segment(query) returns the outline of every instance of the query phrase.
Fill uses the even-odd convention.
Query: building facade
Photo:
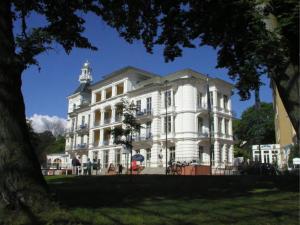
[[[137,153],[142,154],[146,160],[142,163],[147,167],[161,167],[165,166],[166,157],[165,152],[167,135],[167,160],[184,161],[188,162],[192,161],[209,166],[210,160],[210,145],[213,152],[212,159],[214,167],[221,167],[233,163],[232,110],[231,99],[232,85],[222,80],[214,78],[209,78],[199,73],[189,69],[179,71],[162,77],[155,74],[132,67],[125,67],[106,76],[99,82],[92,83],[91,67],[87,61],[83,67],[79,77],[80,85],[73,94],[68,97],[68,126],[66,136],[66,152],[70,157],[79,156],[84,161],[88,158],[101,164],[103,168],[107,168],[111,163],[127,165],[129,159],[122,147],[114,144],[111,132],[114,127],[122,126],[123,114],[122,99],[133,102],[137,109],[136,117],[143,127],[139,133],[133,135],[133,156]],[[211,143],[209,132],[209,119],[207,89],[209,83],[209,96],[211,104]]]
[[[284,165],[288,165],[288,160],[291,146],[296,143],[297,143],[295,130],[289,118],[279,94],[275,84],[273,82],[272,86],[273,92],[273,104],[275,115],[274,120],[275,118],[275,133],[276,143],[279,144],[280,148],[280,153],[282,160],[282,164]]]

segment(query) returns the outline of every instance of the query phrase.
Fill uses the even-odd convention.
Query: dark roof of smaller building
[[[89,93],[90,92],[90,88],[88,87],[90,87],[90,83],[81,83],[79,87],[78,85],[78,88],[72,93],[75,94],[79,92],[82,93],[82,92]]]

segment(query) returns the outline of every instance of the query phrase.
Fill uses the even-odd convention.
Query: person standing
[[[92,164],[89,158],[88,157],[87,164],[87,173],[90,177],[91,174]]]

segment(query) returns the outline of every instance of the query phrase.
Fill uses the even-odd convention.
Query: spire
[[[79,76],[79,82],[82,83],[90,83],[92,80],[91,70],[90,63],[89,64],[88,59],[84,64],[81,70],[81,74]]]

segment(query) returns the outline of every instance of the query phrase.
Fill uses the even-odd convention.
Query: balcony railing
[[[94,123],[94,127],[100,126],[100,119],[99,121],[95,121]]]
[[[200,132],[202,131],[198,132],[199,137],[204,138],[205,138],[209,137],[209,133],[207,132]]]
[[[153,139],[152,138],[152,133],[148,133],[145,135],[134,135],[132,138],[133,141],[145,141]]]
[[[110,140],[109,142],[109,140],[104,140],[103,143],[103,145],[109,145]]]
[[[121,122],[122,120],[122,114],[116,114],[115,118],[115,122]]]
[[[198,104],[197,106],[197,110],[207,110],[208,108],[206,103],[201,103],[203,104]]]
[[[111,122],[111,118],[105,118],[104,120],[104,124],[110,124]]]
[[[85,143],[81,144],[77,144],[76,149],[86,149],[87,148],[87,144]]]
[[[88,124],[82,124],[77,128],[76,132],[77,130],[77,133],[88,133],[89,129],[89,128]]]
[[[153,115],[152,114],[152,110],[150,109],[143,109],[145,110],[137,111],[136,113],[136,117],[140,117]]]

